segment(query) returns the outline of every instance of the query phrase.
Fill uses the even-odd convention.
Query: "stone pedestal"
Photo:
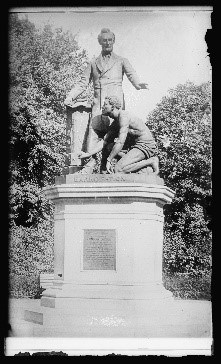
[[[69,175],[58,177],[55,186],[46,188],[45,192],[48,198],[55,203],[54,248],[55,257],[53,286],[44,291],[41,301],[41,307],[45,310],[42,314],[42,325],[41,330],[50,330],[58,335],[83,336],[137,336],[148,331],[153,326],[158,328],[165,313],[165,308],[169,308],[173,302],[172,293],[164,288],[162,282],[162,260],[164,216],[162,207],[173,199],[174,192],[163,184],[163,180],[152,173],[146,176],[130,175]],[[168,315],[168,324],[172,318]]]
[[[69,157],[69,159],[66,164],[69,166],[69,170],[71,174],[81,169],[82,160],[78,158],[78,154],[81,150],[86,152],[88,131],[90,119],[91,105],[86,102],[78,102],[71,107],[67,107],[67,117],[66,134],[67,140],[66,151]],[[75,169],[74,171],[73,166]]]

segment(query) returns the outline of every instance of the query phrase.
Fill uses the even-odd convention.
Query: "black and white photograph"
[[[194,355],[211,356],[213,343],[212,303],[211,294],[212,260],[211,176],[212,172],[212,66],[208,42],[212,26],[213,6],[150,6],[140,7],[121,6],[117,7],[23,7],[11,8],[8,15],[9,83],[8,109],[9,135],[9,177],[8,306],[8,328],[5,340],[5,355],[64,355],[75,356],[94,355],[105,356],[110,354],[130,356],[150,355],[177,356]]]

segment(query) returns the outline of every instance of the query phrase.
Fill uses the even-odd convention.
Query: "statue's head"
[[[102,47],[102,51],[105,52],[112,52],[113,48],[113,44],[115,43],[115,37],[114,33],[110,31],[111,30],[107,28],[103,28],[98,36],[98,41],[99,43]]]
[[[102,114],[105,115],[109,115],[114,109],[115,108],[119,110],[122,106],[121,100],[116,96],[107,96],[106,98],[105,96],[104,104],[102,108]]]

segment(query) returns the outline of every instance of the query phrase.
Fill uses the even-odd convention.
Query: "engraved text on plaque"
[[[84,229],[83,253],[83,270],[116,270],[116,230],[112,229]]]

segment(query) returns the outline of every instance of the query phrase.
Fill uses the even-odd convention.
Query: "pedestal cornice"
[[[64,184],[47,187],[44,190],[46,197],[51,200],[54,201],[58,199],[80,199],[88,199],[101,199],[106,198],[108,203],[108,199],[120,198],[137,199],[141,199],[144,203],[146,199],[150,200],[157,200],[163,204],[167,203],[171,203],[172,199],[174,196],[174,191],[171,189],[163,185],[148,184],[142,183],[127,183],[123,182],[119,183],[85,182],[70,184]]]

